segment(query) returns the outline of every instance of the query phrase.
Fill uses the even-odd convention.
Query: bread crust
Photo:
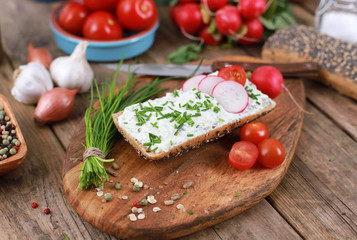
[[[357,45],[348,43],[317,32],[315,29],[304,26],[293,26],[282,29],[267,39],[262,50],[262,55],[263,59],[267,59],[276,62],[293,62],[314,61],[318,66],[318,76],[317,80],[322,83],[333,88],[342,94],[357,100],[357,67],[355,64],[357,60]]]
[[[265,115],[274,109],[275,105],[277,105],[273,101],[270,105],[258,113],[253,115],[247,116],[243,118],[238,121],[228,124],[226,124],[220,127],[213,129],[205,134],[193,138],[187,141],[180,145],[173,147],[169,152],[155,153],[147,150],[145,147],[132,137],[129,134],[125,129],[120,127],[118,123],[118,117],[123,114],[123,111],[116,113],[112,115],[113,120],[120,133],[122,134],[126,141],[130,143],[135,149],[139,155],[146,159],[151,161],[155,161],[166,160],[174,157],[179,156],[188,151],[199,147],[204,144],[215,140],[222,137],[231,132],[235,129],[242,126],[247,123],[256,120],[256,119]]]

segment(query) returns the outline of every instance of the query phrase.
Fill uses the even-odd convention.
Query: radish
[[[253,84],[255,84],[258,89],[265,94],[267,94],[270,98],[274,98],[278,96],[281,92],[284,86],[283,81],[283,77],[280,71],[274,67],[270,66],[266,65],[268,66],[262,66],[255,69],[252,73],[250,80]]]
[[[213,88],[219,83],[223,81],[225,81],[222,77],[214,76],[207,76],[200,81],[198,85],[197,90],[211,95],[212,93]]]
[[[212,92],[212,96],[216,99],[227,112],[234,113],[239,113],[245,110],[248,105],[249,101],[249,97],[244,87],[240,84],[234,81],[222,81],[215,86]]]
[[[251,82],[256,85],[257,89],[261,91],[263,93],[268,95],[272,99],[276,97],[281,93],[282,89],[284,89],[289,96],[293,101],[299,109],[306,113],[309,113],[300,106],[296,101],[290,92],[288,88],[284,85],[283,80],[284,80],[282,75],[280,71],[276,68],[272,66],[266,65],[257,68],[253,71],[251,76],[250,79]]]
[[[182,91],[187,91],[191,90],[195,88],[197,89],[198,87],[198,85],[203,78],[207,77],[207,75],[201,74],[197,75],[196,75],[188,79],[183,83],[182,87]]]

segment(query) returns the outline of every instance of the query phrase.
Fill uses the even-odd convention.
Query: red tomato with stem
[[[264,140],[258,144],[259,155],[258,160],[263,166],[270,168],[274,168],[280,165],[284,162],[285,158],[285,151],[284,147],[281,142],[275,139],[266,139]]]
[[[229,80],[237,82],[244,86],[246,81],[246,73],[243,67],[236,65],[227,65],[219,70],[218,75],[226,80]]]
[[[225,6],[219,9],[216,13],[215,18],[216,26],[219,32],[220,32],[225,35],[228,35],[236,33],[239,29],[241,25],[242,21],[239,13],[237,9],[237,8],[232,5],[225,5]]]
[[[246,141],[239,141],[234,144],[231,149],[229,155],[229,161],[233,167],[242,170],[250,168],[254,165],[258,158],[259,153],[258,148],[256,145],[250,142]]]
[[[240,0],[237,6],[240,13],[243,18],[248,19],[255,18],[260,16],[265,12],[267,4],[266,5],[266,0]]]
[[[79,2],[67,2],[60,12],[60,13],[58,17],[58,22],[61,27],[66,31],[77,35],[81,35],[82,33],[82,27],[84,23],[85,20],[90,13],[90,11],[86,6]]]
[[[119,24],[115,16],[109,12],[101,11],[97,11],[88,16],[83,26],[83,36],[86,38],[96,40],[117,40],[121,38],[123,33],[123,29]]]
[[[283,77],[280,71],[276,68],[272,66],[266,65],[267,66],[262,66],[255,69],[252,73],[251,78],[250,76],[250,81],[256,85],[259,90],[265,94],[267,94],[270,98],[274,98],[278,96],[281,92],[284,86],[283,81]]]
[[[229,0],[200,0],[203,5],[207,7],[211,10],[214,11],[226,5],[228,1]]]
[[[118,0],[83,0],[83,3],[90,9],[94,11],[100,11],[98,10],[106,11],[115,12],[116,7],[118,2]]]
[[[240,139],[243,141],[248,141],[253,143],[257,145],[258,144],[265,139],[269,138],[269,132],[268,128],[264,123],[258,122],[254,122],[246,124],[241,128],[240,133]]]
[[[222,41],[224,37],[223,35],[219,33],[213,34],[209,32],[209,25],[205,25],[207,26],[203,27],[199,33],[199,37],[202,39],[205,44],[213,46],[217,46]]]
[[[120,24],[126,29],[132,31],[139,31],[147,29],[156,21],[157,17],[157,9],[155,4],[153,0],[120,0],[117,6],[116,13]]]
[[[263,34],[264,30],[263,24],[262,24],[260,19],[258,18],[254,18],[249,20],[243,22],[243,23],[247,28],[247,32],[243,37],[238,40],[239,43],[243,45],[250,45],[259,42]]]
[[[176,19],[177,23],[181,30],[191,34],[195,34],[196,33],[204,26],[201,13],[201,8],[198,4],[194,3],[187,3],[182,5],[181,5],[176,16]]]

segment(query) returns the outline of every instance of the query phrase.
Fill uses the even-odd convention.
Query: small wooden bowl
[[[4,160],[0,160],[0,175],[2,175],[12,171],[18,168],[23,162],[27,154],[27,147],[21,131],[17,122],[14,114],[11,108],[9,103],[4,95],[0,94],[0,107],[3,107],[6,114],[6,115],[10,117],[10,122],[16,126],[16,135],[21,144],[16,154],[13,155]]]

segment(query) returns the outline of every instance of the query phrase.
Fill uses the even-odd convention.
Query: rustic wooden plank
[[[28,147],[28,154],[23,164],[15,171],[1,177],[0,182],[1,189],[0,200],[2,203],[1,212],[4,217],[0,218],[0,226],[9,226],[10,231],[5,230],[9,235],[21,237],[26,232],[29,236],[41,238],[45,236],[52,239],[56,239],[63,238],[63,232],[69,233],[77,239],[101,238],[104,234],[79,218],[74,218],[70,212],[71,207],[64,195],[61,176],[62,172],[62,162],[64,155],[64,150],[49,127],[41,127],[35,124],[32,118],[34,107],[33,105],[26,105],[18,102],[11,96],[10,91],[12,84],[12,71],[9,64],[4,64],[0,66],[0,92],[8,98],[23,134]],[[47,207],[51,208],[51,215],[45,215],[42,210]],[[39,209],[31,209],[31,203],[35,201],[39,204]],[[21,223],[20,229],[17,223]]]
[[[330,88],[316,82],[306,81],[304,82],[307,93],[308,99],[321,111],[331,119],[352,138],[357,142],[357,105],[355,100],[345,97]]]
[[[356,214],[357,206],[357,193],[351,189],[356,189],[357,177],[355,174],[357,167],[356,159],[357,149],[357,143],[350,138],[339,128],[334,123],[312,106],[308,104],[306,109],[314,115],[306,115],[301,136],[296,153],[297,157],[294,159],[286,177],[277,190],[272,193],[268,198],[269,201],[299,233],[303,238],[310,239],[352,239],[356,236],[357,230],[357,218]]]

